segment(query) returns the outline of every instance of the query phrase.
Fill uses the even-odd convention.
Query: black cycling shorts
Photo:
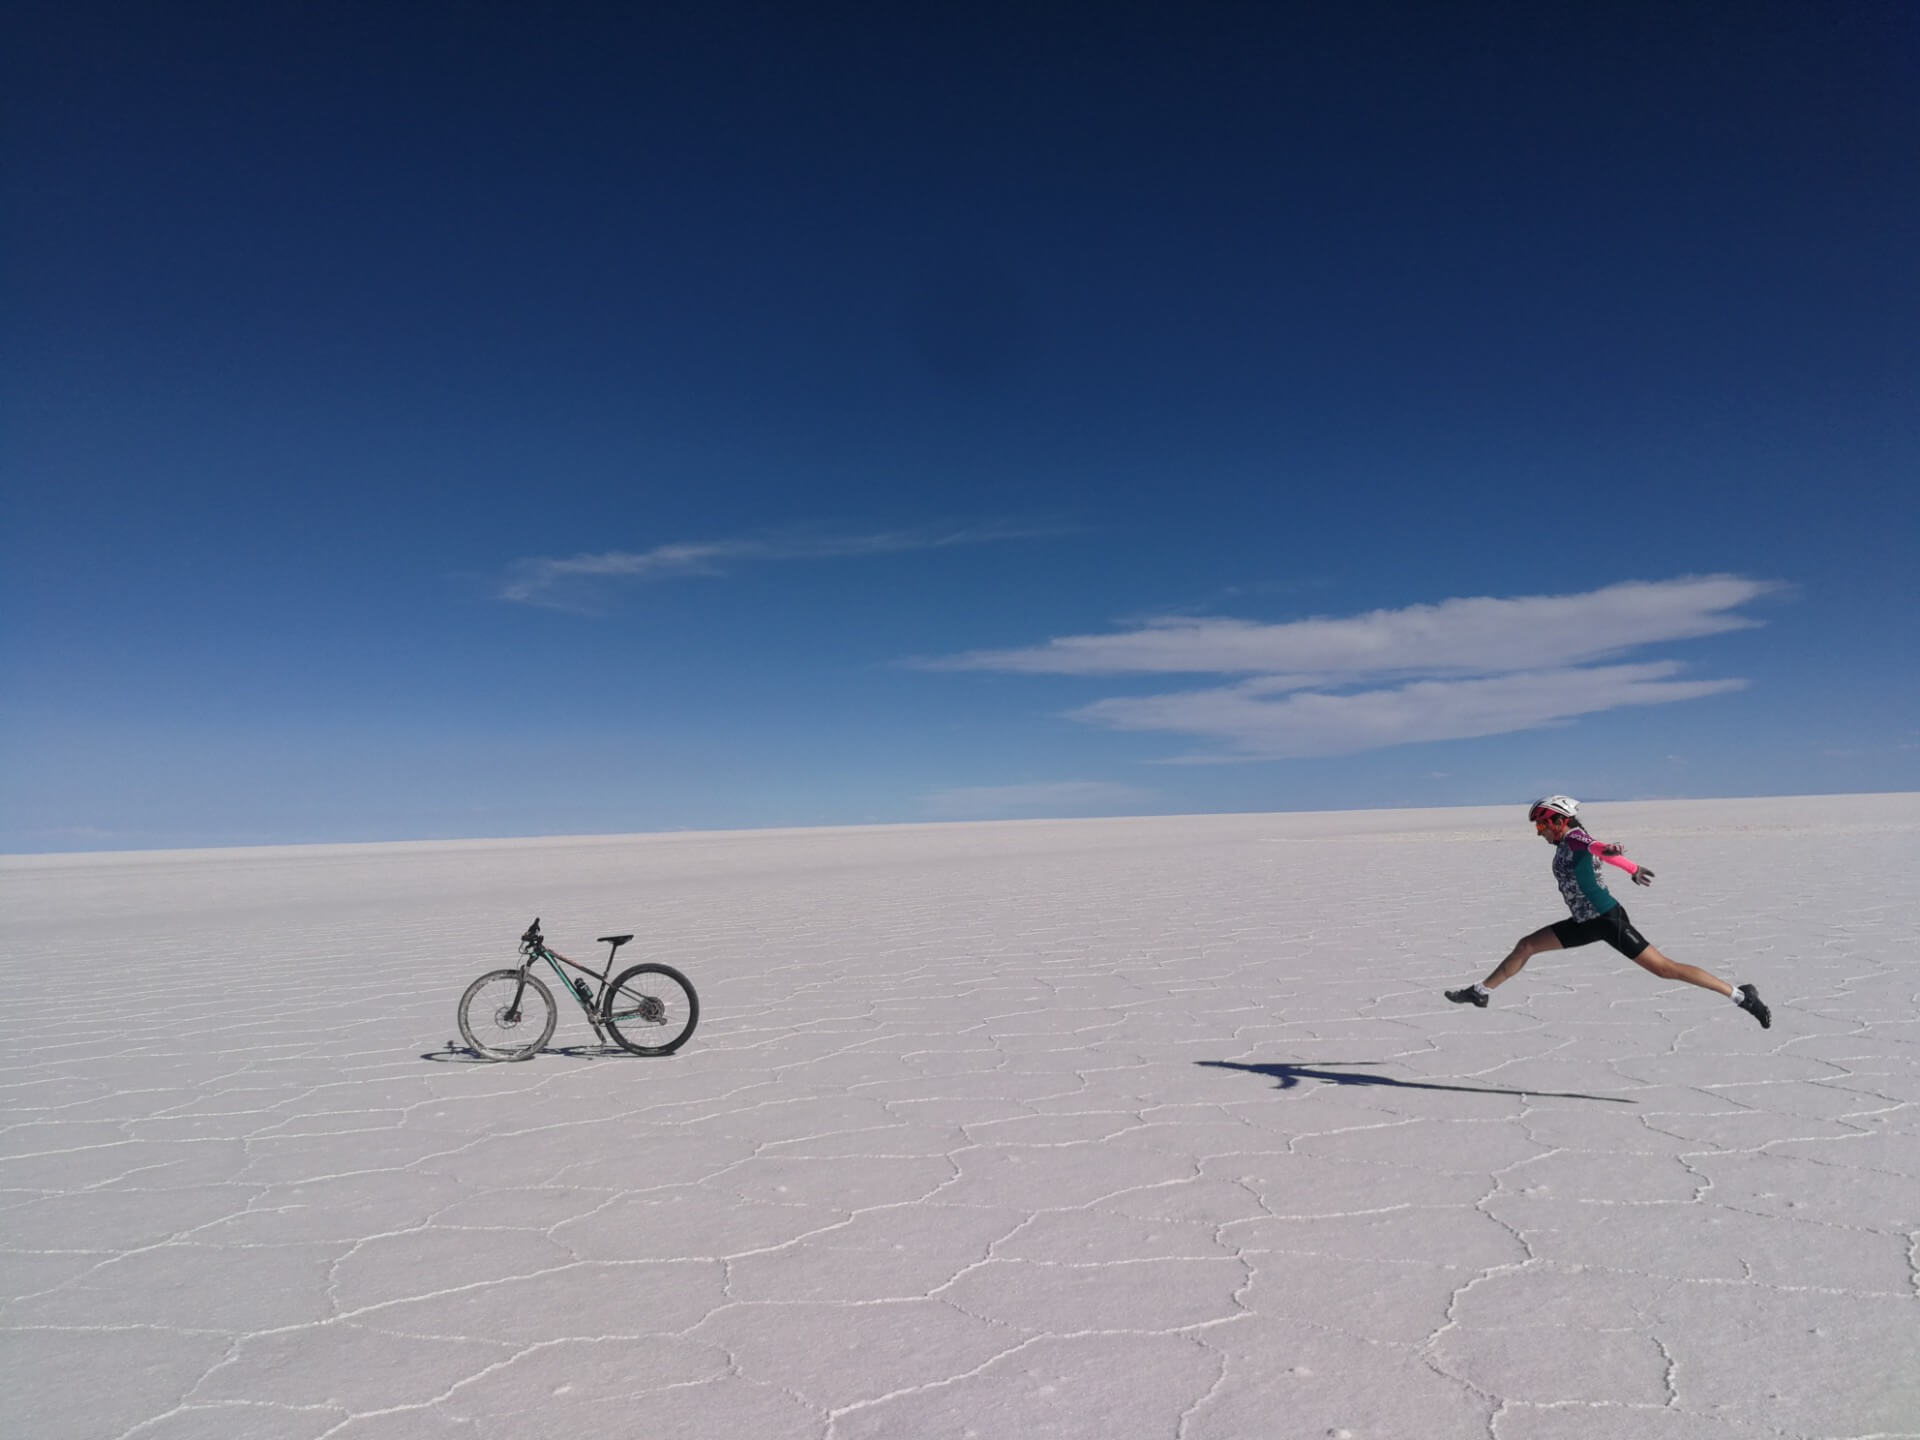
[[[1570,949],[1603,940],[1631,960],[1649,948],[1649,942],[1632,924],[1624,906],[1616,905],[1611,909],[1586,921],[1564,920],[1550,927],[1562,947]]]

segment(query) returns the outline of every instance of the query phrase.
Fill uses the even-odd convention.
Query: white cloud
[[[780,535],[757,538],[670,543],[647,550],[586,553],[564,558],[532,557],[513,562],[499,596],[507,600],[556,608],[574,608],[565,600],[580,584],[596,581],[653,581],[722,576],[743,563],[785,560],[814,560],[928,550],[1060,534],[1057,530],[982,527],[931,531],[897,531],[835,536]]]
[[[1672,678],[1682,667],[1675,661],[1649,664],[1528,671],[1478,679],[1421,680],[1394,688],[1342,694],[1296,693],[1279,700],[1264,699],[1257,686],[1239,686],[1146,697],[1103,699],[1071,713],[1074,717],[1122,730],[1179,732],[1226,743],[1232,754],[1179,757],[1190,762],[1234,758],[1288,758],[1342,754],[1426,741],[1470,738],[1535,728],[1618,707],[1659,704],[1723,693],[1744,687],[1744,680],[1681,681]]]
[[[1163,618],[1112,635],[1068,636],[1029,648],[975,652],[920,663],[928,668],[1072,675],[1210,673],[1248,677],[1228,686],[1097,700],[1069,713],[1072,718],[1114,729],[1182,734],[1211,742],[1207,753],[1175,757],[1181,763],[1335,755],[1430,741],[1471,738],[1538,728],[1617,708],[1671,703],[1741,690],[1742,678],[1683,680],[1679,661],[1601,664],[1644,646],[1747,629],[1760,623],[1734,611],[1781,586],[1726,574],[1656,582],[1627,582],[1580,594],[1449,599],[1438,604],[1273,624],[1234,619]]]
[[[1516,671],[1604,659],[1646,644],[1706,636],[1750,627],[1757,623],[1731,610],[1779,587],[1728,574],[1655,582],[1628,582],[1581,594],[1505,598],[1473,597],[1340,618],[1321,617],[1273,624],[1226,618],[1167,617],[1118,634],[1062,637],[1028,648],[972,652],[922,663],[938,670],[972,669],[1053,674],[1206,673],[1262,675],[1271,689],[1309,688],[1342,677]]]
[[[1102,781],[1061,781],[1001,786],[963,787],[935,791],[922,799],[923,810],[936,818],[951,820],[1003,818],[1026,816],[1066,817],[1121,813],[1136,809],[1154,800],[1153,792],[1133,786]]]

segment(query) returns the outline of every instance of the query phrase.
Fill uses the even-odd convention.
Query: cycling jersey
[[[1555,848],[1552,864],[1553,875],[1574,921],[1586,921],[1605,914],[1618,904],[1600,879],[1594,861],[1603,844],[1581,828],[1575,825]]]

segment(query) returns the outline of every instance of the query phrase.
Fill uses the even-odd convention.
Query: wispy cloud
[[[984,526],[938,530],[877,532],[862,534],[820,535],[775,534],[761,537],[668,543],[640,551],[608,551],[563,557],[531,557],[513,561],[499,596],[509,601],[563,609],[577,609],[581,587],[597,582],[656,582],[727,575],[742,565],[762,562],[820,560],[931,550],[1059,535],[1059,529]]]
[[[1184,763],[1342,754],[1419,742],[1468,738],[1532,729],[1615,708],[1669,703],[1740,690],[1742,679],[1682,680],[1679,661],[1600,664],[1646,646],[1746,629],[1759,623],[1735,609],[1781,587],[1736,576],[1718,575],[1659,582],[1629,582],[1583,593],[1506,598],[1476,597],[1351,616],[1269,624],[1233,619],[1166,618],[1111,635],[1063,637],[1029,648],[975,652],[920,663],[928,668],[1070,675],[1206,673],[1249,676],[1231,685],[1163,694],[1102,699],[1070,712],[1071,718],[1116,729],[1184,734],[1211,742],[1215,750],[1173,758]]]
[[[1657,642],[1694,638],[1751,627],[1759,622],[1729,612],[1778,586],[1726,574],[1661,582],[1628,582],[1581,594],[1459,599],[1340,618],[1316,618],[1271,624],[1226,618],[1166,617],[1117,634],[1057,638],[1037,647],[972,652],[923,662],[928,668],[1089,675],[1156,673],[1259,674],[1305,688],[1340,677],[1510,671],[1589,662]]]
[[[1535,728],[1610,709],[1694,699],[1744,688],[1744,679],[1685,681],[1672,678],[1683,668],[1676,661],[1650,664],[1527,671],[1480,679],[1418,681],[1394,688],[1339,694],[1303,691],[1278,700],[1264,699],[1256,686],[1242,686],[1148,697],[1103,699],[1071,713],[1074,717],[1122,730],[1179,732],[1227,743],[1231,754],[1176,757],[1186,763],[1214,762],[1224,758],[1286,758],[1342,754],[1417,742],[1470,738]]]
[[[933,818],[952,820],[1032,817],[1076,817],[1134,811],[1154,800],[1153,791],[1118,783],[1097,781],[1061,781],[999,786],[961,787],[937,791],[923,797],[922,809]]]

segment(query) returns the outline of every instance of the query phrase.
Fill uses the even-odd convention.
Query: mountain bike
[[[483,1057],[501,1060],[527,1060],[544,1047],[557,1024],[558,1008],[548,984],[534,970],[537,961],[545,961],[603,1043],[610,1038],[625,1050],[645,1057],[674,1053],[692,1034],[700,1014],[697,993],[685,976],[670,966],[651,962],[635,965],[608,981],[619,948],[634,938],[631,934],[598,938],[611,946],[606,967],[597,972],[554,951],[545,942],[538,917],[520,939],[521,964],[516,968],[492,971],[477,978],[463,993],[458,1006],[458,1028],[469,1046]],[[568,976],[568,968],[592,980]]]

